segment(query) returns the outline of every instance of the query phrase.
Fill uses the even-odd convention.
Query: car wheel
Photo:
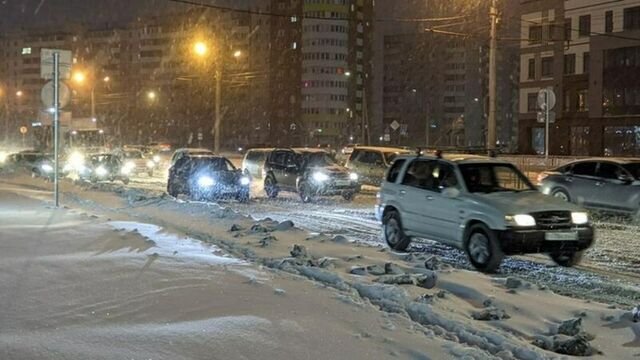
[[[343,192],[342,195],[343,199],[349,202],[353,201],[355,199],[356,195],[356,193],[355,192],[347,191],[348,192]]]
[[[583,252],[581,251],[574,252],[567,252],[551,253],[550,256],[553,261],[560,266],[565,267],[572,267],[579,264],[582,258]]]
[[[552,192],[552,196],[556,198],[560,199],[567,202],[570,202],[570,198],[567,192],[561,189],[557,189]]]
[[[177,198],[180,194],[180,193],[173,182],[171,180],[168,184],[167,191],[169,195],[175,198]],[[128,183],[128,180],[127,181]]]
[[[500,246],[495,233],[484,224],[476,224],[469,229],[466,241],[466,251],[472,265],[479,271],[487,273],[491,273],[498,269],[502,261],[504,254]]]
[[[276,198],[278,196],[279,190],[275,181],[272,176],[267,176],[267,177],[264,182],[264,190],[267,196],[272,199]]]
[[[312,187],[306,182],[302,182],[299,186],[299,192],[301,199],[303,203],[309,203],[313,201],[314,200],[314,196]]]
[[[405,251],[409,246],[411,242],[411,238],[405,234],[403,229],[402,224],[399,213],[395,211],[390,211],[384,216],[383,223],[383,235],[389,247],[395,250],[400,251]]]
[[[123,178],[122,181],[124,185],[128,185],[130,181],[129,178]]]

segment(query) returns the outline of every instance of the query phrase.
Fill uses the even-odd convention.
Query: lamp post
[[[91,119],[96,119],[96,99],[95,92],[96,86],[95,82],[92,82],[90,88],[90,93]],[[78,71],[73,74],[72,78],[74,82],[80,85],[84,84],[87,80],[87,76],[83,71]],[[102,80],[105,84],[110,82],[111,80],[110,76],[105,76]]]
[[[223,65],[221,56],[218,56],[214,63],[215,68],[214,72],[215,80],[215,93],[214,126],[213,130],[214,134],[214,152],[219,154],[220,148],[220,137],[221,133],[220,129],[222,120],[221,107],[222,78],[223,74]],[[199,41],[194,44],[193,50],[197,57],[203,58],[206,57],[209,52],[209,47],[205,42]],[[232,55],[235,59],[239,59],[243,55],[241,50],[237,50],[232,53]]]

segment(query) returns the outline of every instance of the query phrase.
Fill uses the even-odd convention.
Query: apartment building
[[[541,153],[545,150],[544,125],[536,121],[536,93],[547,86],[553,88],[558,99],[555,109],[556,121],[551,127],[549,143],[551,153],[558,155],[607,156],[640,156],[640,86],[638,82],[640,75],[640,5],[637,1],[627,0],[608,2],[589,0],[568,0],[564,1],[522,1],[521,27],[520,62],[522,70],[520,74],[520,99],[519,148],[522,153]]]

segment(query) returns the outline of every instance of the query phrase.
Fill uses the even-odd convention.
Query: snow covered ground
[[[605,261],[589,261],[584,268],[569,270],[555,267],[540,256],[509,260],[500,275],[487,276],[467,270],[466,260],[457,251],[428,242],[418,243],[411,255],[391,253],[377,243],[378,227],[370,216],[371,195],[362,196],[353,204],[330,198],[313,205],[303,205],[292,195],[272,202],[260,197],[246,205],[232,203],[215,204],[177,201],[163,194],[161,187],[140,186],[143,181],[126,188],[118,185],[78,186],[64,182],[64,203],[72,209],[61,237],[74,244],[75,260],[86,256],[101,276],[88,287],[68,285],[66,277],[51,271],[21,279],[41,278],[34,283],[45,288],[14,298],[12,307],[0,311],[3,327],[0,337],[0,348],[11,354],[41,355],[54,350],[76,355],[96,344],[122,340],[121,334],[146,334],[131,338],[122,357],[141,358],[199,358],[198,351],[211,351],[196,344],[204,338],[177,341],[206,325],[207,329],[226,326],[229,314],[233,329],[267,329],[248,334],[248,338],[268,336],[264,342],[251,342],[243,356],[250,358],[298,358],[325,356],[329,358],[466,358],[540,359],[556,357],[558,352],[603,353],[605,358],[629,358],[638,352],[640,328],[630,321],[630,307],[638,298],[637,280],[624,272],[609,272]],[[216,285],[203,285],[205,294],[168,295],[170,305],[162,305],[159,313],[154,304],[166,300],[163,290],[158,297],[129,294],[127,299],[147,299],[144,306],[133,300],[120,301],[112,297],[131,287],[130,277],[140,272],[179,280],[166,280],[174,287],[184,277],[211,280]],[[29,217],[0,217],[0,246],[6,246],[5,238],[26,241],[34,236],[28,229],[42,234],[41,223],[29,219],[41,203],[2,199],[0,214],[5,215],[20,210],[29,210]],[[46,182],[21,176],[0,178],[2,191],[42,201],[50,198]],[[87,301],[79,308],[92,308],[104,303],[123,313],[111,328],[92,322],[88,314],[76,314],[67,307],[75,301]],[[64,247],[59,244],[30,262],[61,260],[54,268],[88,276],[96,274],[63,257],[48,255]],[[24,267],[9,250],[0,270],[1,296],[13,293],[2,285],[20,283],[9,269]],[[130,237],[130,246],[123,246],[118,239],[104,239],[99,250],[75,244],[78,238],[102,239],[101,233]],[[314,334],[303,338],[292,336],[279,326],[278,319],[288,319]],[[41,297],[66,303],[50,307],[45,300],[22,309],[17,299]],[[46,333],[49,317],[44,314],[64,314],[53,326],[64,330]],[[270,341],[281,345],[261,356],[250,352]],[[293,311],[273,317],[271,297],[278,304]],[[236,350],[230,340],[212,336],[222,349]],[[192,314],[196,319],[178,323],[173,312]],[[103,288],[92,291],[90,287],[106,285],[119,290],[106,295]],[[118,323],[148,312],[140,323]],[[607,232],[606,247],[615,247],[614,232]],[[208,299],[217,304],[215,316],[201,309],[208,309]],[[145,342],[144,349],[158,349],[156,353],[138,352],[137,342]],[[619,223],[613,230],[627,236],[630,230]],[[248,296],[245,282],[259,287]],[[336,350],[331,357],[321,348],[328,345]],[[203,252],[201,242],[217,246]],[[157,279],[144,284],[158,286],[165,283]],[[178,345],[172,350],[163,349],[166,342]],[[157,329],[148,323],[171,324]],[[301,228],[291,228],[285,220],[291,220]],[[126,265],[139,270],[112,269]],[[154,291],[135,284],[142,293]],[[158,333],[163,341],[147,339]],[[315,338],[327,340],[320,347]],[[559,296],[565,292],[575,298]],[[425,260],[434,270],[426,269]],[[23,342],[17,334],[25,334]]]

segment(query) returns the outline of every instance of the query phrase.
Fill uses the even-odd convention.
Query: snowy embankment
[[[544,359],[556,357],[559,353],[588,355],[602,352],[606,358],[629,358],[635,353],[637,325],[631,322],[629,312],[603,304],[564,297],[551,292],[545,285],[535,284],[516,277],[496,276],[492,277],[452,266],[430,253],[397,254],[380,247],[351,242],[343,236],[311,234],[286,221],[256,220],[225,207],[213,204],[176,201],[164,195],[123,188],[117,189],[102,186],[80,189],[69,185],[65,188],[67,203],[116,221],[137,221],[156,224],[217,246],[234,257],[262,267],[263,271],[277,277],[292,276],[296,285],[305,284],[305,279],[324,288],[323,292],[356,313],[363,312],[383,320],[357,336],[358,340],[367,339],[384,342],[382,338],[409,331],[454,358]],[[433,358],[443,358],[415,343],[415,359],[421,353]],[[286,299],[290,290],[281,286],[281,295]],[[412,359],[409,353],[397,353],[393,352]],[[346,342],[355,341],[352,335]],[[376,337],[380,330],[384,337]]]

